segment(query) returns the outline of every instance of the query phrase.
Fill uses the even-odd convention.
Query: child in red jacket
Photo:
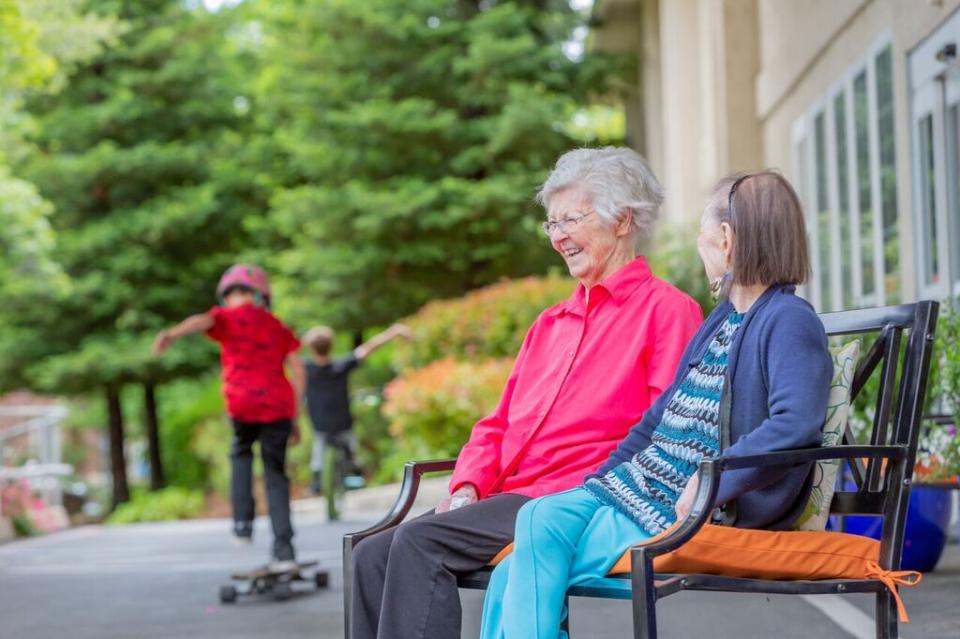
[[[297,354],[300,343],[291,331],[270,312],[270,288],[266,273],[258,266],[239,264],[227,269],[216,288],[219,305],[204,313],[191,316],[172,328],[159,332],[154,343],[154,352],[159,355],[174,339],[202,331],[220,344],[224,394],[228,412],[233,424],[231,494],[234,522],[234,533],[239,540],[249,542],[252,536],[255,507],[252,491],[252,444],[259,440],[263,463],[269,512],[274,535],[272,554],[275,567],[288,568],[294,565],[293,531],[290,520],[289,481],[284,469],[288,438],[295,444],[300,439],[295,417],[302,402],[304,383],[304,364]],[[290,370],[292,382],[285,376],[284,365]]]

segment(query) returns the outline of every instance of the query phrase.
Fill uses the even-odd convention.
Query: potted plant
[[[946,544],[953,500],[948,489],[957,488],[960,471],[960,438],[957,427],[957,415],[960,411],[960,297],[941,307],[927,393],[924,428],[919,440],[906,526],[902,568],[926,572],[934,569]],[[875,407],[863,401],[854,402],[850,418],[850,425],[856,439],[862,442],[873,419]],[[840,527],[847,532],[866,535],[879,539],[882,523],[879,517],[845,517]],[[879,385],[879,375],[873,375],[867,387]],[[876,396],[865,389],[862,397]],[[852,480],[846,478],[847,488],[852,490]]]

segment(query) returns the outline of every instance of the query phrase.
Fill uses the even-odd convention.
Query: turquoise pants
[[[610,506],[603,504],[581,487],[564,492],[535,499],[524,505],[517,515],[514,552],[496,567],[491,576],[484,604],[480,638],[487,639],[565,639],[568,635],[559,628],[567,613],[563,602],[568,587],[604,577],[619,557],[631,546],[651,537],[640,526]]]

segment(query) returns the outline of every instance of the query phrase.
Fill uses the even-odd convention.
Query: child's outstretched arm
[[[153,344],[153,353],[157,355],[161,353],[175,340],[179,338],[190,334],[207,331],[213,326],[214,320],[210,313],[206,312],[201,314],[192,315],[173,327],[159,332],[156,337]]]
[[[395,323],[385,330],[359,346],[353,351],[356,358],[361,361],[373,352],[381,347],[396,337],[400,337],[407,340],[412,339],[412,332],[405,324]]]

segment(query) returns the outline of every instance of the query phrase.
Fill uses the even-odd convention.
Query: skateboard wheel
[[[329,585],[329,574],[325,571],[317,571],[314,575],[314,581],[316,588],[321,589],[327,588]]]
[[[219,595],[220,602],[227,604],[236,602],[237,596],[237,591],[235,587],[231,585],[220,586]]]

